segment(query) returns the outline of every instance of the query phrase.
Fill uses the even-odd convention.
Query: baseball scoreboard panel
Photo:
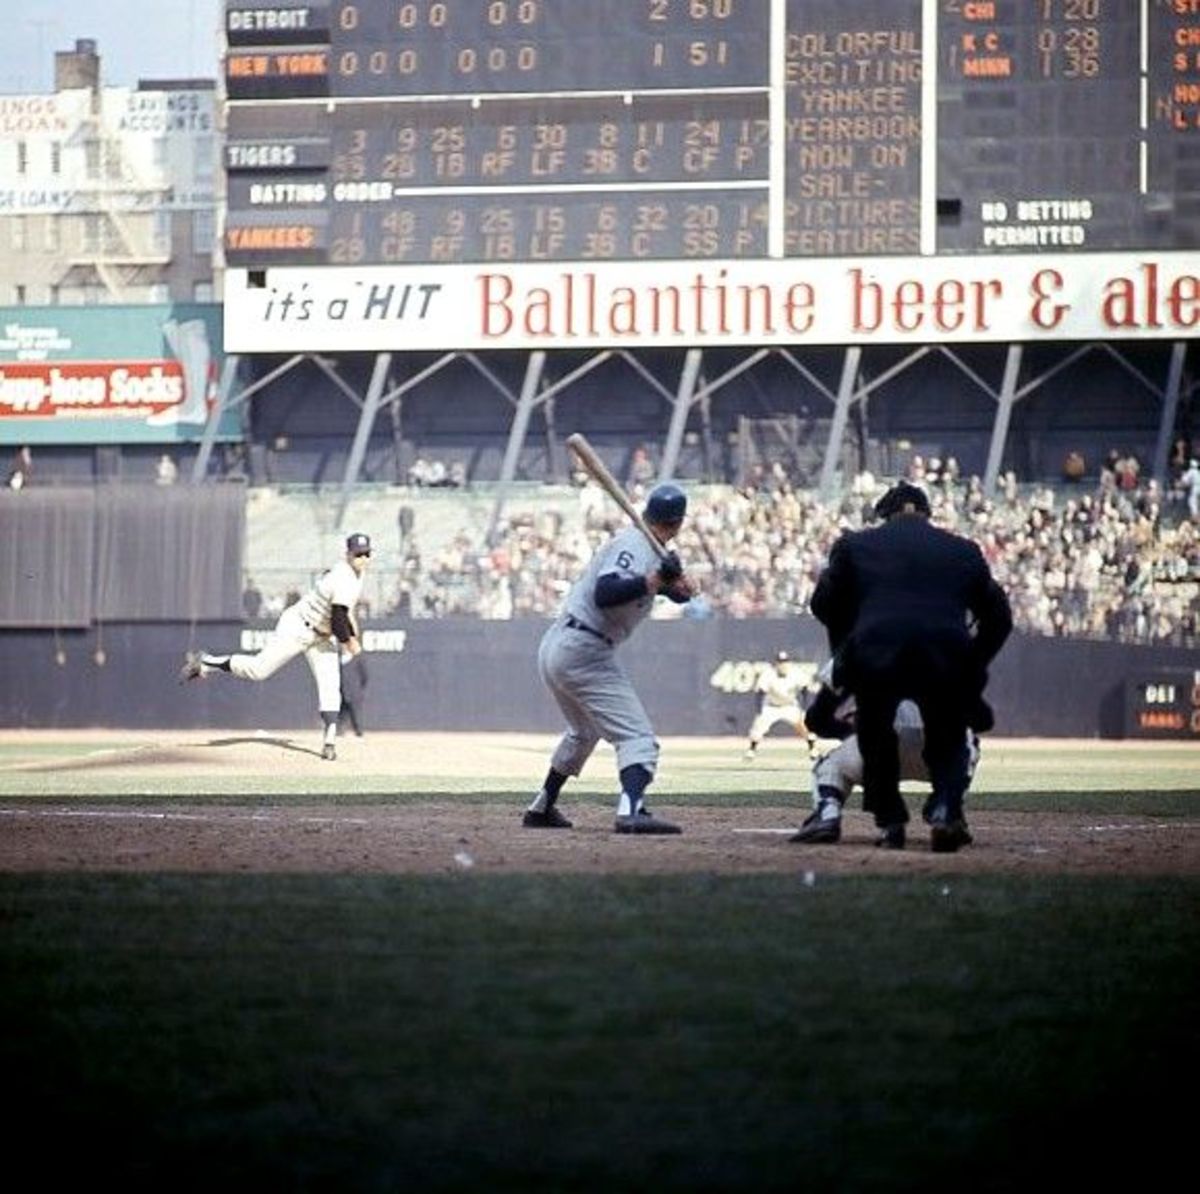
[[[1185,249],[1200,246],[1200,0],[281,0],[226,3],[226,261],[232,266],[880,256]]]
[[[1126,682],[1125,729],[1126,737],[1177,739],[1200,742],[1200,671],[1186,671],[1179,669],[1147,670]]]

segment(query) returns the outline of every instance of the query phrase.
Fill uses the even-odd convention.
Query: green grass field
[[[1059,1180],[1083,1189],[1156,1188],[1193,1159],[1191,1078],[1200,1059],[1200,873],[1155,877],[840,873],[808,884],[799,871],[775,875],[232,875],[74,873],[0,874],[0,1059],[10,1087],[6,1150],[13,1173],[35,1172],[38,1186],[111,1182],[126,1190],[389,1191],[877,1191],[1022,1190]],[[974,798],[982,805],[1146,814],[1193,833],[1200,812],[1200,753],[1184,748],[1122,749],[1120,744],[1021,747],[989,742]],[[54,773],[10,770],[20,745],[0,747],[0,813],[35,800],[288,804],[326,798],[343,782],[360,798],[411,807],[432,796],[507,803],[528,784],[368,775],[316,781],[216,775],[189,791],[153,792],[153,777],[118,782],[104,767]],[[795,774],[772,751],[752,770],[731,765],[727,750],[670,742],[662,799],[772,807],[795,796]],[[608,801],[606,774],[579,784],[582,803]]]

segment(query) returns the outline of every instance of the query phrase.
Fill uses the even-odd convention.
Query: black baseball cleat
[[[328,743],[323,746],[321,753],[322,760],[329,761],[335,761],[337,756],[335,747],[332,743]]]
[[[879,847],[894,850],[904,850],[906,845],[906,828],[902,822],[881,827],[881,834],[874,844]]]
[[[522,825],[529,828],[568,829],[572,827],[572,822],[554,807],[553,806],[543,811],[528,809],[524,812],[522,819]]]
[[[653,816],[647,808],[643,807],[635,813],[615,816],[614,832],[621,834],[660,835],[680,834],[682,830],[679,826]]]
[[[202,672],[199,652],[188,652],[185,656],[185,661],[178,674],[180,684],[201,678]]]
[[[823,818],[822,810],[818,809],[811,813],[805,820],[798,831],[788,841],[814,844],[830,844],[840,841],[841,817]]]
[[[933,853],[955,853],[963,846],[971,844],[973,839],[961,814],[956,816],[952,815],[943,803],[935,803],[928,811],[926,819],[930,826],[930,848]]]
[[[936,821],[931,825],[930,836],[930,848],[933,853],[956,853],[961,847],[971,844],[973,840],[965,821],[960,818],[942,822]]]

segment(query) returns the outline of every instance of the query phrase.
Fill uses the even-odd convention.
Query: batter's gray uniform
[[[660,750],[649,719],[615,650],[651,611],[655,598],[649,593],[635,600],[601,609],[594,601],[596,582],[601,575],[614,573],[622,577],[643,576],[657,567],[658,555],[639,529],[631,526],[620,531],[598,551],[566,597],[561,612],[543,636],[538,653],[538,671],[565,716],[568,727],[552,755],[551,766],[565,775],[577,777],[600,739],[611,742],[616,750],[618,770],[637,763],[654,774]]]
[[[599,548],[565,598],[560,613],[542,637],[538,655],[539,674],[567,720],[567,730],[557,744],[543,786],[523,815],[522,824],[528,828],[569,829],[572,823],[554,806],[562,787],[571,776],[578,776],[601,737],[614,744],[621,786],[613,830],[623,834],[678,834],[679,827],[650,813],[642,797],[656,770],[659,749],[649,718],[615,652],[649,613],[658,592],[681,604],[696,592],[675,553],[666,550],[666,544],[677,535],[686,513],[687,497],[678,486],[664,481],[649,494],[642,514],[654,542],[638,528],[628,526]]]

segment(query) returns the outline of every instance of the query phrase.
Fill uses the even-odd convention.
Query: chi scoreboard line
[[[894,337],[984,339],[1195,334],[1200,236],[1200,0],[311,0],[225,4],[225,181],[222,237],[233,338],[285,347],[311,333],[329,347],[384,348],[414,339],[430,346],[534,345],[543,334],[588,343],[725,343]]]

